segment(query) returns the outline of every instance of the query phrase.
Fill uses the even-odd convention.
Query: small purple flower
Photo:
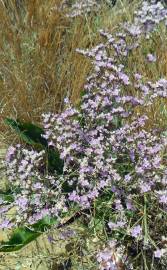
[[[15,202],[18,207],[24,211],[25,210],[26,210],[28,203],[28,199],[24,197],[21,197],[17,198]]]
[[[139,225],[136,226],[131,229],[131,233],[132,237],[138,238],[137,237],[141,236],[142,230],[141,226]]]
[[[8,149],[7,153],[6,154],[6,161],[9,162],[10,162],[13,157],[14,156],[16,152],[16,148],[12,146],[11,145]]]
[[[141,191],[141,193],[143,193],[147,192],[151,190],[151,185],[148,183],[141,183],[140,187]]]
[[[142,79],[142,75],[138,73],[137,73],[134,75],[136,80],[141,80]]]
[[[70,195],[69,193],[69,200],[71,201],[78,202],[80,199],[79,195],[75,192],[77,191],[73,191]]]
[[[109,222],[108,225],[110,229],[115,229],[124,228],[124,227],[126,223],[127,222],[121,221],[119,221],[115,223],[111,222]]]
[[[115,207],[116,209],[121,211],[122,209],[123,211],[123,207],[121,201],[122,200],[117,199],[115,201]]]
[[[64,97],[64,102],[65,104],[69,104],[69,102],[70,102],[68,97],[66,97],[65,99]]]
[[[135,162],[135,155],[134,150],[130,150],[130,158],[132,162]]]
[[[130,174],[126,174],[128,175],[125,175],[125,180],[127,183],[131,181],[132,177]]]
[[[130,84],[129,77],[125,74],[121,72],[118,73],[119,79],[123,80],[122,81],[125,85],[129,85]]]
[[[167,204],[167,195],[165,194],[161,196],[160,197],[159,202],[165,204]]]
[[[63,231],[60,233],[60,238],[63,240],[67,240],[68,239],[76,236],[76,231],[75,231],[71,229],[67,229]]]
[[[38,182],[34,184],[33,188],[36,190],[41,189],[42,188],[42,184],[39,182]]]
[[[155,258],[160,258],[164,255],[165,251],[165,249],[157,249],[154,253]]]
[[[156,62],[156,56],[152,54],[147,54],[147,60],[150,62]]]
[[[47,237],[49,242],[52,243],[56,242],[55,241],[55,240],[52,236],[48,235],[48,237]]]
[[[3,220],[0,224],[0,229],[9,229],[14,225],[8,220],[7,219]]]
[[[141,32],[141,27],[138,25],[125,25],[125,28],[130,34],[131,35],[135,37],[137,37],[137,36],[141,35],[142,31]]]
[[[107,261],[111,259],[111,253],[109,251],[105,251],[100,253],[99,252],[98,259],[97,257],[98,262]]]

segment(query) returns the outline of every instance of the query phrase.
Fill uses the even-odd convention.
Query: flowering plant
[[[109,242],[108,252],[106,247],[96,256],[101,269],[122,269],[123,265],[130,269],[136,266],[136,261],[132,261],[134,256],[143,258],[143,267],[150,265],[154,259],[156,264],[162,259],[162,268],[166,263],[167,246],[164,240],[166,228],[167,184],[166,153],[167,139],[164,131],[147,125],[149,118],[147,114],[148,108],[152,107],[157,99],[167,99],[167,82],[166,78],[159,78],[156,82],[149,81],[141,74],[137,73],[127,74],[126,69],[127,60],[135,50],[136,54],[140,44],[141,38],[150,38],[151,34],[156,28],[157,24],[166,20],[167,12],[160,3],[148,5],[145,1],[141,10],[137,12],[133,25],[127,24],[122,25],[122,30],[111,35],[108,31],[101,30],[100,34],[107,40],[91,49],[85,51],[78,49],[78,53],[90,58],[93,66],[93,72],[87,80],[79,108],[74,108],[67,97],[64,101],[64,111],[58,114],[52,113],[43,114],[43,129],[30,125],[8,121],[22,137],[28,145],[18,144],[10,147],[7,153],[6,162],[7,173],[11,188],[12,201],[5,200],[5,195],[1,202],[3,217],[1,228],[24,227],[31,237],[27,238],[19,243],[21,247],[39,235],[45,228],[63,220],[61,219],[73,209],[76,211],[86,211],[90,213],[96,202],[101,201],[105,206],[109,205],[110,210],[105,217],[104,227],[107,232],[108,239],[114,239],[114,244]],[[149,64],[154,64],[157,58],[150,53],[146,58]],[[10,208],[15,208],[15,214],[11,220],[7,217]],[[118,249],[122,256],[122,262],[115,259]],[[13,246],[9,240],[8,250],[12,250]],[[150,13],[148,19],[146,13]],[[131,88],[135,94],[131,94]],[[157,226],[160,221],[161,226]],[[5,250],[5,246],[0,250]]]

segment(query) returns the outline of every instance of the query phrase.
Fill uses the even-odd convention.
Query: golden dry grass
[[[155,82],[161,78],[167,79],[167,41],[166,30],[164,26],[160,25],[159,29],[154,33],[152,34],[152,38],[149,40],[142,40],[141,45],[132,55],[128,60],[128,69],[131,69],[131,72],[138,73],[143,75],[145,81]],[[155,127],[166,128],[167,114],[167,99],[158,98],[151,107],[146,107],[146,111],[145,111],[149,118],[148,125],[150,128]],[[147,53],[152,53],[156,55],[157,61],[154,63],[149,63],[147,60]],[[143,113],[143,108],[138,108],[137,112]],[[132,93],[134,92],[132,88]]]
[[[86,78],[91,66],[89,62],[75,52],[76,48],[80,48],[87,47],[93,44],[97,37],[95,17],[83,18],[79,18],[71,20],[67,18],[63,12],[59,12],[55,7],[60,5],[61,0],[42,1],[36,0],[22,0],[22,6],[18,8],[15,0],[8,0],[5,7],[4,1],[0,1],[0,97],[1,103],[0,112],[1,124],[0,129],[5,130],[2,121],[5,117],[9,116],[37,122],[40,120],[41,113],[47,111],[57,111],[61,109],[63,99],[68,92],[73,102],[77,103]]]

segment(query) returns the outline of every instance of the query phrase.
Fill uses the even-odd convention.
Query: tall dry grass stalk
[[[55,7],[59,7],[62,1],[60,0],[52,0],[48,1],[42,0],[11,0],[5,1],[1,0],[0,3],[0,97],[1,104],[0,109],[0,118],[1,122],[0,129],[5,130],[2,122],[5,117],[10,116],[27,120],[38,122],[42,112],[49,111],[59,111],[62,107],[62,101],[66,94],[68,93],[74,103],[78,102],[87,75],[91,67],[89,62],[75,52],[76,48],[84,48],[90,45],[92,46],[98,35],[96,27],[97,27],[96,16],[90,16],[82,18],[79,17],[72,20],[66,17],[64,13],[59,11]]]

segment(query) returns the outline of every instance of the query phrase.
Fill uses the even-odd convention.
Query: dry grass
[[[148,81],[155,82],[161,78],[167,78],[167,44],[166,29],[162,24],[156,32],[152,34],[152,38],[149,40],[143,40],[140,47],[133,53],[131,57],[129,57],[127,65],[128,65],[128,69],[131,69],[131,72],[138,73],[142,74],[144,78],[144,81]],[[159,98],[152,106],[146,108],[145,112],[149,118],[148,124],[149,128],[156,127],[166,128],[167,114],[167,100]],[[147,53],[152,53],[157,56],[157,61],[154,63],[149,63],[147,60]],[[143,113],[143,109],[138,108],[136,113]],[[131,93],[134,93],[133,88]]]
[[[98,23],[95,16],[84,17],[71,20],[66,17],[64,13],[54,9],[55,5],[60,6],[61,0],[42,1],[36,0],[20,0],[20,7],[17,7],[16,1],[12,0],[7,1],[0,1],[0,60],[1,64],[0,69],[0,101],[1,99],[0,115],[1,121],[7,116],[18,117],[25,120],[30,120],[36,122],[40,120],[41,113],[47,111],[57,111],[61,109],[62,105],[62,101],[66,94],[68,93],[75,104],[78,100],[87,75],[91,66],[89,62],[75,52],[75,48],[80,48],[92,46],[98,35],[97,31]],[[1,122],[0,129],[4,131],[4,127]]]

